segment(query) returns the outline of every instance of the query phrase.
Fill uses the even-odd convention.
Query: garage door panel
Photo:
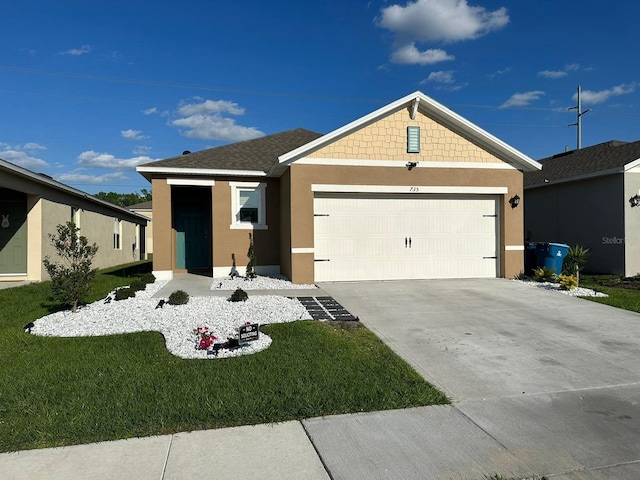
[[[498,232],[497,213],[498,204],[496,196],[466,196],[446,197],[434,195],[345,195],[320,194],[314,200],[315,223],[314,244],[316,261],[315,266],[315,281],[430,278],[495,277],[498,269],[496,256]]]

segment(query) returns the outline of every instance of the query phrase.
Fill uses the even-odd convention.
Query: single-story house
[[[640,141],[632,142],[610,141],[589,147],[568,151],[540,160],[543,167],[541,171],[524,173],[525,200],[525,218],[526,240],[534,242],[555,242],[573,245],[579,244],[592,250],[585,269],[591,272],[618,274],[632,276],[640,273]]]
[[[540,169],[538,163],[420,92],[412,93],[325,135],[302,129],[297,129],[157,161],[136,167],[153,185],[154,274],[159,278],[171,278],[174,273],[202,269],[215,277],[228,275],[235,262],[241,274],[247,262],[249,234],[253,235],[259,273],[281,273],[297,284],[324,281],[410,279],[465,277],[511,277],[523,269],[523,209],[516,207],[522,195],[523,172]]]
[[[80,229],[80,235],[87,237],[89,243],[96,243],[99,248],[93,262],[93,267],[102,268],[131,262],[144,257],[144,238],[147,221],[146,217],[114,205],[56,181],[47,175],[36,173],[0,159],[0,281],[41,281],[49,278],[42,260],[48,255],[54,262],[58,256],[50,241],[48,234],[56,234],[56,226],[72,220]]]
[[[128,206],[127,208],[132,211],[139,214],[144,216],[148,219],[147,222],[147,226],[145,230],[146,236],[146,241],[145,254],[144,259],[148,259],[152,258],[153,252],[153,238],[152,231],[153,233],[152,220],[153,216],[152,209],[152,201],[148,201]]]

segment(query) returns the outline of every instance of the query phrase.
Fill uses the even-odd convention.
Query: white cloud
[[[453,92],[458,91],[468,86],[468,83],[464,83],[456,84],[453,74],[453,71],[449,70],[450,71],[441,71],[431,72],[428,77],[420,82],[420,85],[424,85],[428,83],[432,83],[436,84],[435,89],[442,91]]]
[[[74,173],[61,174],[55,177],[57,181],[68,184],[100,184],[117,180],[123,180],[127,178],[125,174],[121,172],[116,172],[99,176],[93,175]]]
[[[395,35],[394,46],[395,50],[392,56],[392,62],[396,63],[425,65],[447,60],[453,60],[454,57],[439,49],[430,49],[420,52],[415,45],[419,42],[426,43],[443,42],[448,43],[475,39],[502,28],[510,21],[505,7],[492,11],[487,11],[483,6],[469,6],[466,0],[416,0],[403,6],[396,4],[381,9],[381,14],[376,20],[377,26],[391,31]]]
[[[90,45],[84,45],[79,48],[75,48],[64,51],[59,51],[58,55],[82,56],[81,55],[89,53],[91,49]]]
[[[454,83],[453,71],[449,70],[450,71],[441,71],[431,72],[427,78],[420,83],[423,84],[429,82],[448,84]]]
[[[513,94],[509,100],[508,100],[499,107],[501,109],[513,107],[520,107],[529,105],[533,101],[538,99],[546,93],[543,91],[529,91],[531,92],[517,93]]]
[[[153,147],[147,146],[136,146],[133,152],[136,155],[144,156],[151,152],[152,148]]]
[[[172,121],[170,125],[187,129],[182,134],[189,138],[195,138],[209,140],[238,141],[251,139],[263,136],[265,134],[253,127],[246,127],[235,124],[235,120],[230,118],[226,118],[216,115],[204,115],[198,114]]]
[[[509,67],[502,69],[490,74],[484,75],[488,78],[492,80],[497,77],[500,76],[504,75],[511,72],[513,70]]]
[[[11,149],[7,149],[0,151],[0,158],[7,161],[15,164],[24,168],[31,170],[36,169],[43,168],[48,166],[47,162],[41,159],[33,157],[29,155],[25,152]]]
[[[178,108],[178,114],[182,116],[168,123],[181,129],[181,134],[187,137],[209,140],[238,141],[256,138],[264,135],[263,132],[253,127],[246,127],[236,124],[234,119],[222,115],[241,115],[245,114],[245,109],[233,102],[223,100],[215,101],[196,98],[196,103],[181,103]]]
[[[121,136],[126,139],[135,140],[140,140],[148,138],[147,136],[141,135],[142,131],[129,129],[127,130],[122,130],[121,132]]]
[[[567,64],[563,69],[557,70],[545,70],[537,72],[539,76],[551,79],[556,79],[566,77],[570,71],[575,71],[580,69],[580,65],[576,63],[571,64]]]
[[[107,153],[101,153],[93,151],[84,151],[78,157],[78,164],[84,167],[113,168],[133,168],[141,164],[150,162],[155,160],[147,156],[139,156],[127,159],[121,159]]]
[[[596,104],[606,102],[610,97],[633,93],[637,86],[636,82],[631,84],[621,84],[610,89],[600,91],[596,92],[588,90],[582,90],[581,95],[581,101],[590,104]],[[577,93],[573,95],[573,99],[577,101]]]
[[[223,100],[214,101],[212,100],[205,100],[199,97],[193,98],[201,103],[181,104],[179,107],[178,111],[180,115],[189,116],[200,114],[206,115],[209,114],[216,114],[227,113],[233,115],[242,115],[245,113],[245,109],[237,105],[237,103]]]
[[[567,76],[567,72],[562,70],[558,70],[554,71],[550,70],[544,70],[539,72],[538,73],[538,77],[539,76],[551,79],[556,79],[561,78]]]
[[[150,115],[158,113],[158,111],[156,107],[152,107],[142,111],[144,115]]]
[[[401,47],[394,51],[391,58],[391,62],[398,64],[409,64],[428,65],[446,61],[454,60],[455,57],[447,54],[444,50],[438,49],[428,49],[422,52],[417,49],[414,43]]]
[[[401,44],[418,41],[425,42],[451,42],[475,39],[487,34],[492,31],[503,28],[510,20],[504,7],[491,12],[480,6],[469,6],[466,0],[418,0],[414,2],[409,1],[406,6],[392,5],[381,10],[381,16],[377,20],[378,26],[389,30],[396,34]]]
[[[34,156],[37,151],[46,150],[46,147],[33,142],[29,142],[23,145],[16,145],[12,146],[5,143],[0,143],[0,158],[30,170],[43,168],[49,166],[46,161]]]

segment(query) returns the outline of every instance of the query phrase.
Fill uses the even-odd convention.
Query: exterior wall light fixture
[[[629,202],[631,207],[635,207],[640,206],[640,195],[638,194],[636,194],[629,199]]]
[[[406,166],[408,169],[410,171],[419,164],[417,163],[419,162],[413,162],[409,161],[411,162],[407,162]]]
[[[514,209],[519,206],[520,200],[520,198],[517,194],[508,200],[510,204],[512,209]]]

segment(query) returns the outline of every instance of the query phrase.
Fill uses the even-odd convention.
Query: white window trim
[[[122,250],[123,241],[122,234],[122,220],[118,218],[114,218],[114,222],[113,235],[114,235],[113,242],[113,250],[119,251]],[[118,245],[116,245],[116,240],[115,236],[117,235],[118,237]],[[118,231],[116,233],[116,227]]]
[[[266,190],[267,184],[262,182],[229,182],[231,189],[231,220],[230,229],[265,230],[269,228],[266,222]],[[239,192],[243,190],[256,190],[259,194],[258,223],[256,224],[238,221],[239,205]]]

